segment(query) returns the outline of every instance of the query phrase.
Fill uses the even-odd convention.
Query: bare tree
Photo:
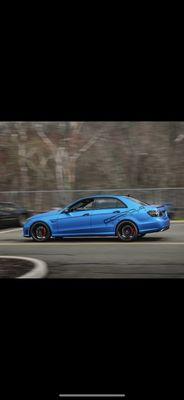
[[[21,188],[23,191],[27,191],[29,189],[29,185],[28,170],[26,159],[26,146],[27,138],[26,129],[24,126],[24,124],[19,122],[15,124],[15,127],[17,130],[18,131],[15,138],[17,139],[18,145],[18,150],[19,160],[20,170],[21,184]],[[27,200],[27,193],[25,192],[23,198],[23,200],[26,204]]]
[[[82,153],[86,152],[96,141],[99,136],[100,132],[99,131],[94,135],[80,148],[75,151],[73,146],[74,140],[73,140],[75,136],[80,134],[83,126],[83,122],[70,122],[71,133],[70,142],[70,146],[69,150],[71,150],[71,146],[74,152],[75,153],[71,154],[66,147],[62,146],[57,147],[57,145],[51,141],[45,133],[44,128],[42,123],[36,123],[35,126],[37,134],[42,140],[49,149],[55,161],[56,176],[57,186],[58,189],[63,189],[67,187],[71,187],[75,181],[76,163]]]
[[[57,185],[57,189],[62,189],[65,187],[64,186],[63,165],[62,160],[64,152],[62,148],[57,148],[56,144],[51,141],[50,138],[48,138],[44,131],[42,123],[36,123],[35,126],[37,135],[39,136],[44,143],[49,149],[52,156],[55,161],[56,179]],[[42,165],[46,163],[45,157],[42,161]]]

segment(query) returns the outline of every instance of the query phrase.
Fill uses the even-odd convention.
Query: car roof
[[[102,195],[104,194],[99,194],[101,195],[90,195],[79,199],[77,200],[81,200],[89,198],[110,198],[108,197],[119,199],[125,198],[129,199],[130,198],[131,200],[131,197],[122,195],[106,194]]]

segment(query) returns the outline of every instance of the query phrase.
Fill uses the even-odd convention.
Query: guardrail
[[[5,202],[13,202],[33,211],[38,212],[50,209],[56,207],[63,207],[69,203],[76,200],[81,197],[90,196],[96,194],[129,194],[134,197],[149,203],[153,203],[157,204],[164,203],[171,203],[175,210],[176,216],[184,217],[184,187],[167,188],[133,188],[101,189],[97,188],[91,189],[83,189],[71,190],[67,189],[55,190],[45,190],[13,191],[0,191],[0,201]]]

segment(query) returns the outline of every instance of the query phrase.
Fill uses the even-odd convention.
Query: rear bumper
[[[170,227],[170,219],[168,218],[163,218],[165,219],[159,218],[150,217],[154,220],[146,223],[140,227],[139,231],[141,234],[146,233],[158,232],[168,230]]]
[[[161,231],[164,231],[169,229],[170,227],[170,225],[166,227],[161,229]]]

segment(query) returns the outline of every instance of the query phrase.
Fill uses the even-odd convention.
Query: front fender
[[[41,223],[42,223],[48,226],[52,234],[52,226],[50,222],[51,221],[46,221],[43,219],[41,220],[37,220],[33,221],[29,228],[29,230],[30,232],[34,224]]]

